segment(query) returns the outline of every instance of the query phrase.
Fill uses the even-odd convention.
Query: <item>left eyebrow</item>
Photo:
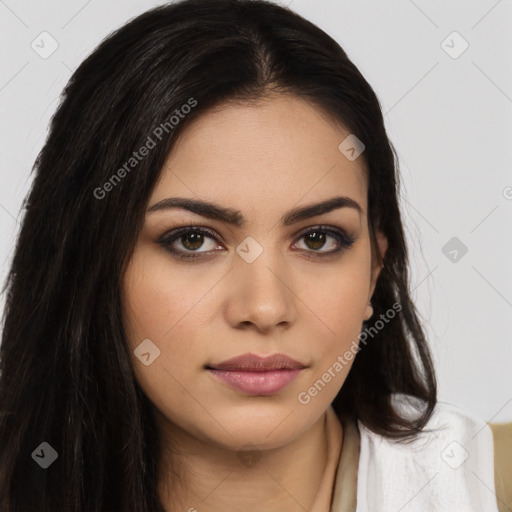
[[[207,201],[185,198],[173,197],[161,200],[147,209],[147,213],[177,208],[184,209],[205,217],[224,222],[238,227],[242,227],[246,221],[240,211],[233,209],[223,207]],[[354,208],[361,216],[363,213],[363,209],[356,201],[351,198],[344,196],[336,196],[324,201],[310,205],[294,208],[281,217],[282,224],[288,226],[308,218],[324,214],[340,208]]]

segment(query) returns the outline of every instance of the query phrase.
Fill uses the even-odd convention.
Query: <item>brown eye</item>
[[[317,226],[302,234],[299,239],[303,243],[303,247],[300,247],[301,243],[297,242],[298,248],[306,252],[315,256],[326,256],[341,252],[353,245],[355,241],[355,236],[349,236],[343,231],[333,228],[329,228],[321,226]]]
[[[157,242],[174,255],[180,258],[198,258],[203,256],[207,253],[215,250],[220,247],[214,232],[204,228],[188,227],[184,227],[170,232],[162,236]]]
[[[204,238],[202,234],[192,232],[188,234],[182,235],[180,239],[183,246],[187,249],[192,251],[201,248],[204,242]]]
[[[308,233],[305,237],[305,242],[308,248],[315,250],[321,249],[325,244],[327,236],[322,232],[315,231]]]

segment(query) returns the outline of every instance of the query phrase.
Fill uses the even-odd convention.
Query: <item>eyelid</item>
[[[192,232],[192,231],[209,234],[213,238],[223,238],[214,230],[201,225],[196,225],[190,224],[185,226],[175,228],[167,231],[157,239],[157,243],[160,243],[162,241],[168,241],[169,239],[177,237],[184,233]]]
[[[295,238],[304,236],[306,234],[312,231],[319,230],[329,233],[333,232],[340,235],[348,236],[345,230],[334,226],[322,224],[314,224],[316,225],[311,225],[301,229],[293,235]]]
[[[219,242],[220,235],[214,230],[201,225],[187,225],[181,227],[175,228],[167,231],[156,240],[156,243],[161,245],[174,255],[187,259],[198,258],[202,256],[194,256],[194,254],[201,255],[206,255],[211,254],[211,251],[184,251],[171,248],[171,244],[185,234],[191,233],[191,232],[205,235],[212,239],[218,244]]]
[[[339,246],[337,249],[329,251],[300,250],[306,253],[310,257],[323,257],[334,256],[340,254],[353,245],[357,238],[354,234],[350,234],[346,231],[344,229],[328,225],[316,224],[318,225],[309,226],[299,232],[296,236],[294,244],[306,235],[312,232],[319,231],[337,239]]]

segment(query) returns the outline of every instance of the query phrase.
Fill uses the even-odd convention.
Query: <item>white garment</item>
[[[357,512],[498,512],[495,492],[493,440],[492,432],[486,423],[468,414],[452,404],[438,403],[427,426],[428,431],[409,444],[395,441],[373,433],[359,422],[360,440],[357,492]],[[403,394],[396,397],[399,405],[412,412],[412,408],[403,401]]]

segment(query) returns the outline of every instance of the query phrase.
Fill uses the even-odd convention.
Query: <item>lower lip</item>
[[[210,373],[232,387],[247,394],[254,395],[269,395],[274,394],[280,391],[298,376],[302,369],[286,369],[260,372],[236,370],[227,371],[223,370],[208,369]]]

